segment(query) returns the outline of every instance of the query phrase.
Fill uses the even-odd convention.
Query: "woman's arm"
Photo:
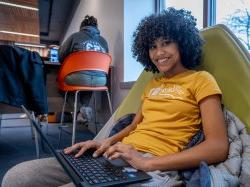
[[[204,141],[198,145],[191,148],[178,153],[168,155],[159,157],[155,157],[148,159],[147,164],[147,170],[172,170],[185,169],[199,166],[200,161],[204,161],[208,163],[208,164],[212,164],[217,163],[223,161],[227,158],[229,148],[229,144],[227,136],[227,132],[226,127],[224,122],[223,113],[221,107],[220,99],[218,95],[215,95],[204,98],[199,104],[201,112],[203,130],[205,137]]]
[[[104,139],[99,142],[94,140],[91,140],[74,144],[73,146],[65,148],[64,151],[67,154],[69,154],[78,150],[75,156],[78,157],[82,155],[86,150],[91,149],[96,149],[96,150],[93,154],[94,157],[96,157],[100,155],[104,152],[113,144],[119,142],[123,138],[129,134],[130,132],[136,128],[137,124],[141,122],[143,118],[142,115],[141,109],[139,109],[132,122],[132,123],[115,135],[111,137]]]
[[[110,147],[105,153],[104,155],[110,159],[114,159],[118,157],[121,157],[131,164],[134,168],[146,171],[163,170],[175,170],[191,168],[199,166],[200,162],[203,161],[207,162],[209,164],[217,163],[223,161],[227,158],[229,146],[226,128],[224,122],[223,113],[221,107],[220,99],[218,95],[215,95],[204,98],[199,104],[201,112],[202,122],[205,139],[203,142],[191,148],[178,153],[171,154],[163,156],[149,157],[144,157],[140,154],[130,145],[120,143]]]
[[[105,142],[94,152],[93,156],[96,157],[100,155],[106,151],[110,146],[118,142],[128,135],[128,134],[136,128],[137,124],[141,122],[143,118],[142,116],[141,107],[136,114],[131,124],[130,124],[125,128],[118,133],[106,139],[101,141]]]

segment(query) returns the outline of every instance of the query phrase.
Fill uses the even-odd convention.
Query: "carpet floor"
[[[35,142],[32,136],[31,129],[29,125],[24,125],[18,126],[3,126],[0,130],[0,185],[4,175],[7,171],[9,169],[13,166],[24,161],[36,159],[36,155]],[[47,130],[45,125],[42,129],[49,141],[56,149],[58,145],[58,126],[55,124],[49,124]],[[93,139],[94,135],[86,127],[78,125],[79,126],[77,130],[76,137],[76,141],[82,141],[86,140]],[[67,133],[63,133],[60,149],[71,145],[71,134]],[[41,147],[40,145],[40,157],[42,158],[52,156],[47,146]]]

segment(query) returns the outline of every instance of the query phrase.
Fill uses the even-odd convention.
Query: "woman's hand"
[[[79,157],[86,151],[90,149],[94,149],[97,150],[93,153],[93,157],[97,157],[101,154],[104,153],[111,144],[111,141],[109,139],[105,139],[101,141],[103,142],[98,142],[94,140],[90,140],[83,142],[77,143],[70,147],[68,147],[64,149],[64,153],[67,154],[73,153],[77,151],[77,154],[76,152],[75,157]]]
[[[109,159],[113,160],[117,158],[121,158],[123,159],[136,169],[146,171],[150,171],[149,162],[150,158],[148,157],[143,157],[141,153],[134,149],[133,146],[125,144],[119,142],[108,148],[104,154],[105,157]]]

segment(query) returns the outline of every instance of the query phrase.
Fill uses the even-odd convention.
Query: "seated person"
[[[213,77],[207,72],[194,70],[200,63],[201,54],[203,42],[196,27],[195,19],[188,11],[171,8],[165,10],[160,14],[148,16],[141,21],[134,34],[134,39],[132,47],[133,54],[140,63],[148,70],[154,72],[161,72],[162,76],[152,79],[146,87],[142,96],[142,104],[132,123],[118,133],[99,142],[92,140],[78,143],[65,149],[65,153],[71,153],[79,149],[75,156],[79,157],[88,149],[92,148],[96,149],[93,155],[95,157],[102,154],[110,159],[122,158],[132,165],[136,169],[145,171],[153,177],[148,181],[134,185],[139,186],[168,186],[168,176],[166,171],[179,170],[198,167],[202,160],[209,164],[218,163],[223,161],[227,158],[229,145],[221,105],[221,91]],[[47,158],[33,161],[29,161],[13,168],[6,174],[3,180],[2,187],[19,186],[58,186],[67,184],[71,181],[54,158]],[[202,128],[206,139],[201,143],[189,149],[185,149],[192,138]],[[39,175],[34,172],[39,170]],[[41,183],[46,180],[47,183]]]
[[[80,51],[99,51],[105,53],[109,52],[107,41],[101,36],[98,27],[97,19],[93,16],[86,15],[80,26],[80,31],[73,34],[65,41],[59,49],[59,61],[62,62],[67,56],[73,52]],[[82,71],[80,72],[73,73],[66,77],[65,82],[70,85],[98,86],[105,86],[107,82],[107,76],[105,72],[99,71]],[[80,92],[80,100],[81,104],[85,107],[89,105],[89,101],[92,95],[92,92],[84,91],[86,92]],[[85,111],[90,109],[83,108],[82,107],[80,111]],[[86,117],[91,118],[87,113],[82,114]],[[79,114],[77,118],[83,120]]]

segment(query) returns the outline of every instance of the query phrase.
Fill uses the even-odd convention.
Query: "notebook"
[[[142,171],[137,170],[133,168],[127,163],[124,166],[124,161],[118,160],[116,164],[115,161],[110,161],[106,159],[106,158],[102,156],[97,158],[93,158],[92,155],[93,152],[90,150],[84,153],[84,155],[79,158],[75,158],[74,155],[66,154],[61,150],[56,150],[52,145],[47,139],[41,130],[39,125],[33,118],[28,110],[23,106],[22,107],[27,116],[30,120],[40,136],[63,168],[70,177],[76,186],[83,187],[89,187],[93,186],[97,187],[112,186],[123,186],[130,183],[139,182],[152,178],[146,173]]]

